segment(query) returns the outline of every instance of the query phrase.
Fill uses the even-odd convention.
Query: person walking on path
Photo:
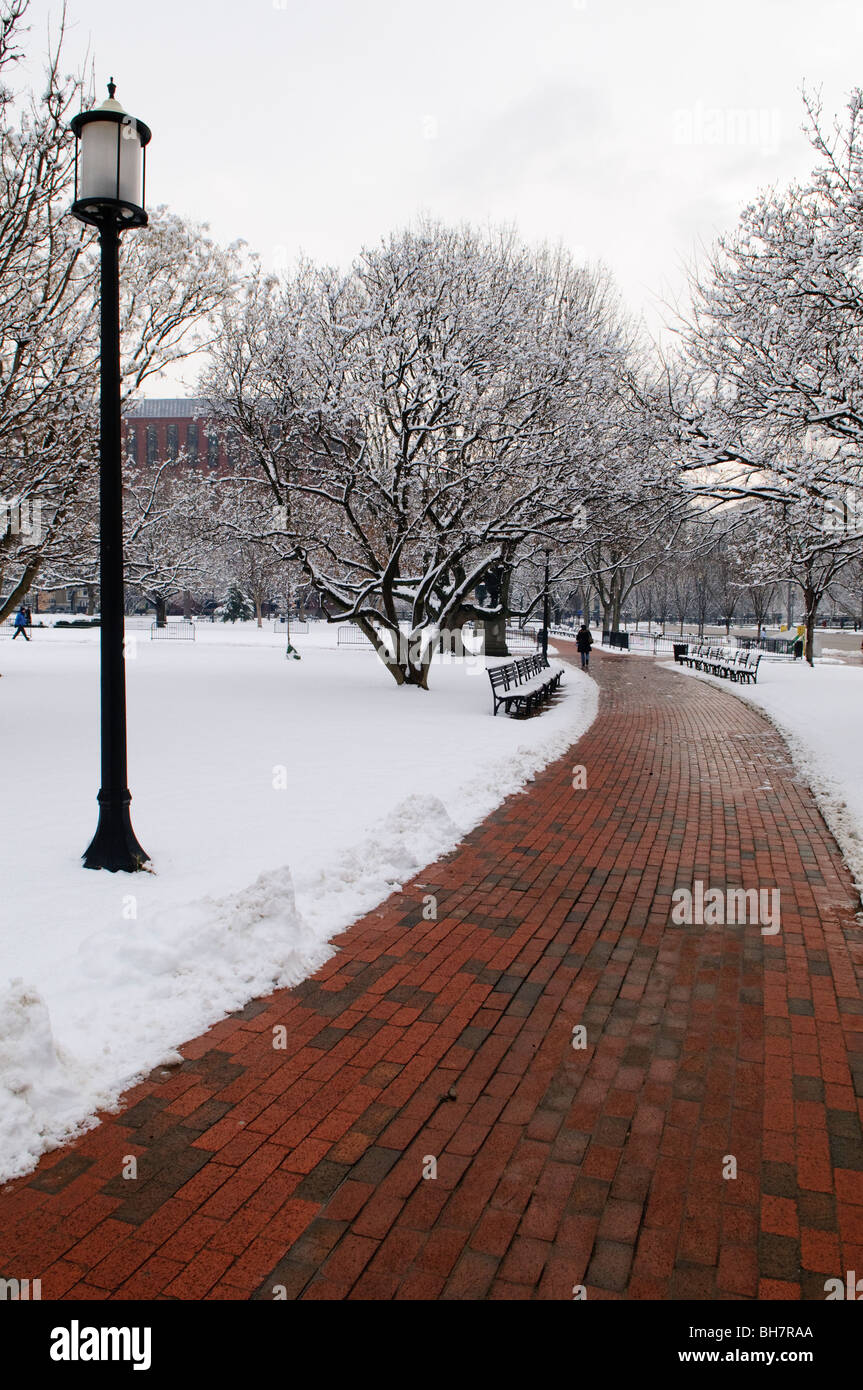
[[[19,635],[23,635],[26,642],[30,640],[27,630],[27,615],[25,609],[22,607],[15,616],[13,641],[17,639]]]
[[[592,634],[586,624],[583,622],[576,635],[576,645],[581,657],[581,667],[584,671],[589,669],[589,661],[590,651],[593,644]]]

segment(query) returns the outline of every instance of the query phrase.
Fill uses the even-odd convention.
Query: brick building
[[[204,398],[154,398],[138,400],[127,405],[124,411],[122,424],[125,455],[135,464],[155,466],[164,462],[178,461],[183,454],[188,465],[225,473],[231,470],[230,439],[215,428],[209,403]],[[82,614],[95,611],[97,586],[88,585],[41,591],[33,595],[37,611],[69,610]]]
[[[206,400],[199,398],[153,398],[136,401],[126,406],[123,419],[124,441],[127,454],[133,462],[141,466],[172,462],[184,454],[190,466],[210,469],[214,471],[227,471],[230,466],[230,444],[214,426],[210,408]]]

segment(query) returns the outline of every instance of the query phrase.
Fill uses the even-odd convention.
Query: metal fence
[[[0,625],[0,637],[7,637],[13,640],[15,633],[15,615],[13,614],[3,621]],[[25,630],[28,637],[32,638],[34,627],[32,623],[27,626]],[[42,629],[44,625],[41,622],[35,625]]]
[[[534,651],[538,644],[538,628],[520,628],[507,626],[505,639],[507,646],[511,649],[518,649]]]
[[[179,621],[169,621],[165,626],[161,627],[154,621],[150,626],[150,640],[182,640],[195,641],[195,625],[193,621],[181,620]]]
[[[759,654],[768,661],[793,661],[794,657],[793,647],[795,639],[762,639],[761,644],[754,638],[741,638],[733,636],[727,639],[721,639],[717,637],[707,637],[701,638],[691,636],[674,641],[675,647],[682,649],[706,648],[710,646],[745,650]]]
[[[355,624],[343,624],[339,626],[337,634],[337,646],[367,646],[371,645],[369,640],[361,630]]]
[[[792,657],[794,644],[799,639],[795,636],[790,638],[770,637],[762,636],[760,640],[756,637],[737,636],[735,640],[737,646],[746,650],[753,650],[766,655]]]
[[[628,637],[629,649],[640,652],[646,652],[655,655],[673,655],[674,641],[672,637],[659,635],[651,636],[644,634],[629,632]]]
[[[290,625],[290,634],[306,635],[309,631],[309,622],[306,620],[295,619],[291,618]],[[282,632],[286,631],[288,625],[286,619],[284,617],[273,620],[273,632]]]

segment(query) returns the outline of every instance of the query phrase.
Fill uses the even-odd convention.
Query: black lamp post
[[[549,565],[550,553],[547,549],[545,552],[545,570],[544,583],[543,606],[542,649],[543,658],[547,661],[548,647],[548,631],[550,618],[549,607]]]
[[[124,625],[123,508],[119,309],[119,238],[123,229],[146,226],[148,220],[144,205],[146,146],[152,135],[147,126],[129,116],[115,99],[113,78],[108,85],[109,98],[100,107],[77,115],[70,124],[78,142],[72,215],[99,230],[101,262],[100,552],[101,628],[101,779],[98,827],[83,857],[85,868],[132,872],[141,869],[149,858],[138,842],[132,829],[127,769]]]

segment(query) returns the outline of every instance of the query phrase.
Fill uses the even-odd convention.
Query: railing
[[[354,624],[343,624],[339,626],[337,634],[337,646],[367,646],[371,645],[368,639],[361,629]]]
[[[309,630],[309,624],[307,620],[291,619],[289,625],[290,633],[302,635],[308,634]],[[278,632],[282,632],[286,631],[288,624],[286,618],[278,618],[273,621],[273,631]]]
[[[512,648],[535,651],[538,644],[538,628],[523,628],[506,626],[505,638],[507,646]]]
[[[759,642],[755,637],[736,636],[724,637],[698,637],[688,633],[683,636],[651,636],[633,632],[623,633],[610,632],[606,630],[602,635],[602,644],[638,652],[660,655],[673,654],[675,646],[714,645],[735,646],[744,650],[750,650],[778,658],[792,658],[795,639],[763,637]]]
[[[629,650],[652,653],[653,655],[672,654],[675,643],[672,637],[658,635],[652,636],[631,632],[627,634],[629,641]]]
[[[736,640],[737,646],[747,650],[752,650],[766,654],[777,656],[793,657],[793,646],[799,640],[797,636],[791,638],[769,637],[744,637],[738,636]]]
[[[174,620],[161,627],[156,621],[150,624],[150,640],[195,640],[195,623],[187,620]]]

